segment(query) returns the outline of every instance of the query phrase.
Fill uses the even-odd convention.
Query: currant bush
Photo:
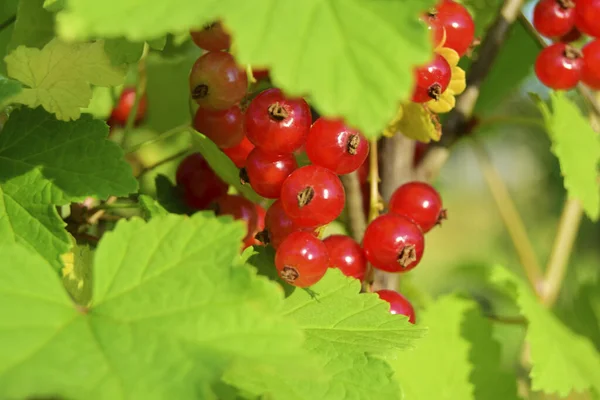
[[[295,157],[291,154],[278,154],[266,152],[260,148],[255,148],[247,157],[244,170],[245,176],[243,179],[247,178],[252,188],[260,195],[266,198],[276,199],[280,196],[283,183],[286,179],[298,166]]]
[[[582,50],[583,56],[583,60],[582,77],[581,75],[582,82],[592,89],[600,90],[600,39],[596,39],[585,45]]]
[[[224,110],[214,110],[198,108],[194,118],[193,125],[194,129],[204,134],[220,148],[230,148],[238,146],[244,138],[243,119],[243,115],[238,105],[236,105]]]
[[[438,4],[435,9],[428,14],[428,21],[430,28],[433,32],[434,40],[436,46],[440,44],[445,34],[445,41],[443,46],[453,49],[461,56],[466,54],[473,43],[475,30],[475,25],[472,17],[466,8],[457,2],[450,0],[441,0]]]
[[[539,80],[548,87],[557,90],[567,90],[575,87],[580,80],[584,63],[580,51],[569,45],[562,43],[555,43],[542,50],[538,55],[535,65],[535,72]]]
[[[231,45],[231,38],[230,36],[223,26],[221,22],[218,21],[207,25],[202,29],[198,31],[192,31],[190,32],[193,42],[202,49],[209,51],[215,52],[228,49]]]
[[[403,216],[392,214],[384,214],[372,221],[368,226],[365,232],[362,245],[366,255],[367,259],[375,268],[390,272],[406,272],[416,267],[419,263],[423,255],[424,247],[424,238],[421,229],[413,222],[409,219]]]
[[[414,73],[416,82],[412,97],[412,101],[420,103],[426,102],[433,99],[437,100],[440,96],[447,88],[451,79],[451,67],[445,58],[439,54],[435,54],[433,59],[430,63],[416,68]]]
[[[427,233],[442,220],[446,218],[446,213],[442,206],[442,199],[438,192],[429,184],[415,181],[407,183],[399,187],[391,196],[388,206],[390,212],[407,217],[420,227],[423,233]]]
[[[355,240],[348,236],[344,235],[331,235],[324,239],[323,242],[327,248],[329,256],[329,266],[332,268],[337,268],[341,270],[344,275],[361,280],[365,278],[367,267],[366,257],[362,248]]]
[[[286,153],[292,153],[300,148],[304,143],[310,129],[311,119],[310,108],[304,99],[287,99],[281,90],[273,88],[264,91],[255,97],[249,105],[245,115],[245,128],[248,139],[256,146],[266,151],[279,154]]]
[[[408,317],[408,321],[413,324],[416,322],[415,311],[412,305],[406,298],[396,291],[383,289],[375,292],[381,299],[389,303],[390,307],[390,313],[395,314],[404,315]]]
[[[229,148],[223,148],[222,150],[233,162],[238,168],[242,168],[245,166],[247,157],[250,153],[255,147],[247,138],[248,137],[244,136],[239,144],[233,147]]]
[[[134,106],[136,98],[136,89],[129,87],[123,90],[116,105],[112,111],[110,118],[111,124],[125,126]],[[147,111],[147,97],[144,93],[139,102],[136,114],[134,118],[134,123],[136,124],[141,122],[145,116]]]
[[[350,128],[341,120],[330,120],[320,117],[311,127],[305,144],[306,154],[312,163],[329,169],[337,174],[348,174],[358,169],[365,161],[368,155],[369,149],[369,144],[365,137],[358,131]]]
[[[575,13],[575,24],[580,31],[588,35],[596,38],[600,38],[600,0],[572,0],[576,2]]]
[[[345,205],[345,193],[343,185],[336,174],[325,168],[314,165],[310,165],[298,169],[290,174],[283,184],[281,191],[281,202],[286,213],[297,224],[304,227],[316,227],[330,223],[340,215]]]
[[[572,31],[575,25],[575,4],[574,0],[540,0],[536,5],[534,9],[533,20],[533,25],[539,33],[545,36],[553,38],[557,37],[561,37]]]
[[[192,99],[202,108],[216,110],[224,110],[234,106],[245,96],[247,89],[248,82],[245,70],[241,69],[236,63],[235,59],[228,53],[219,51],[204,53],[194,64],[190,73],[189,80],[189,85]]]
[[[308,232],[297,231],[290,234],[284,239],[277,250],[275,257],[275,264],[280,277],[288,283],[298,287],[308,287],[316,283],[324,276],[327,271],[329,263],[329,258],[327,248],[323,242]]]
[[[185,201],[189,207],[200,210],[205,209],[214,201],[219,197],[227,193],[228,185],[219,178],[211,168],[208,163],[202,155],[197,152],[186,157],[179,165],[176,174],[176,182],[178,186],[182,188]]]
[[[245,222],[246,226],[246,234],[243,240],[244,242],[251,241],[256,231],[258,218],[255,205],[244,197],[237,195],[224,195],[215,200],[215,208],[217,215],[229,215],[238,220]]]

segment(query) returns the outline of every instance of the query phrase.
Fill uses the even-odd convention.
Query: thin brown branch
[[[472,148],[476,155],[483,175],[486,182],[495,201],[505,226],[508,232],[529,282],[535,293],[539,293],[543,285],[543,273],[536,254],[528,235],[523,221],[502,178],[492,163],[488,154],[484,147],[476,141],[472,141]]]
[[[99,210],[95,212],[88,218],[87,219],[87,225],[94,225],[98,223],[102,217],[106,212],[106,209],[99,209]],[[118,197],[112,196],[107,199],[108,200],[104,203],[107,204],[112,204],[116,202]]]
[[[583,209],[580,201],[573,199],[568,199],[565,204],[560,220],[552,250],[546,269],[546,275],[542,295],[542,303],[549,308],[553,305],[558,297],[562,283],[567,271],[568,263],[577,235],[583,215]]]
[[[366,228],[366,216],[363,207],[363,199],[361,187],[357,171],[340,177],[345,189],[346,197],[346,207],[348,215],[348,219],[353,238],[360,243]]]
[[[457,99],[456,106],[449,115],[444,125],[442,138],[440,144],[447,148],[468,131],[467,124],[472,115],[475,106],[480,94],[480,87],[488,75],[501,48],[508,36],[511,26],[516,20],[524,3],[524,0],[506,0],[501,8],[496,20],[488,30],[478,50],[477,57],[470,68],[467,74],[467,87],[464,93]]]

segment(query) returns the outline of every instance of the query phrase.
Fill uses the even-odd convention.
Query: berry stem
[[[181,151],[165,158],[158,161],[150,165],[146,166],[137,174],[136,178],[139,179],[144,175],[149,172],[163,165],[171,162],[177,160],[183,159],[187,155],[191,154],[191,150],[189,147]]]
[[[583,215],[583,209],[579,200],[573,199],[567,199],[565,203],[548,263],[546,269],[545,281],[541,295],[542,302],[545,306],[550,308],[555,302],[559,294],[562,283],[567,271],[568,263]]]
[[[485,148],[478,142],[473,140],[471,144],[481,169],[483,176],[492,195],[495,201],[505,226],[510,236],[521,263],[525,271],[527,278],[535,293],[540,293],[543,283],[543,273],[532,244],[528,236],[525,225],[521,217],[505,183],[493,164]]]
[[[363,198],[358,174],[356,171],[349,174],[341,175],[340,178],[344,186],[346,194],[346,206],[348,218],[348,221],[353,238],[360,243],[366,228],[366,216],[363,207]]]
[[[142,55],[138,63],[137,81],[135,91],[135,100],[127,119],[125,127],[122,136],[121,147],[125,149],[127,140],[130,136],[129,134],[134,125],[140,102],[146,91],[147,83],[146,60],[149,50],[149,45],[145,42]]]
[[[143,148],[150,145],[155,144],[163,140],[165,140],[171,137],[184,132],[189,132],[190,128],[188,123],[184,125],[181,125],[161,133],[155,137],[149,140],[144,141],[133,146],[126,150],[125,154],[128,155],[138,151]]]
[[[379,192],[379,178],[378,155],[378,145],[377,140],[371,140],[370,143],[369,166],[370,198],[370,207],[368,221],[371,222],[379,216],[381,210],[383,210],[383,206],[380,193]]]

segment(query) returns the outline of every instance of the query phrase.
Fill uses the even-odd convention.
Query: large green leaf
[[[296,371],[284,370],[239,371],[231,372],[228,378],[244,389],[258,393],[269,393],[274,399],[291,400],[344,400],[350,398],[358,400],[387,399],[393,400],[402,398],[397,382],[393,378],[393,370],[381,357],[391,358],[404,357],[399,351],[413,346],[415,340],[423,335],[424,331],[411,325],[405,316],[389,314],[389,305],[374,294],[360,294],[360,284],[358,280],[346,277],[337,269],[330,269],[324,278],[310,289],[315,293],[299,289],[294,290],[285,300],[284,315],[294,320],[306,335],[305,349],[314,355],[324,370],[324,374],[317,379]],[[271,253],[259,250],[259,254],[250,259],[250,263],[261,263],[264,270],[267,265],[274,269],[272,259],[268,261],[265,255]]]
[[[492,280],[515,298],[523,316],[529,320],[526,337],[530,350],[532,390],[554,393],[564,397],[573,391],[595,390],[600,396],[600,355],[589,340],[572,332],[564,325],[547,309],[541,305],[526,283],[507,270],[501,267],[495,267],[492,274]]]
[[[212,387],[228,365],[242,363],[258,369],[265,368],[274,360],[287,359],[287,368],[294,369],[294,357],[302,343],[302,332],[279,315],[283,300],[274,284],[253,274],[249,268],[234,265],[243,235],[242,224],[200,213],[190,218],[178,216],[158,217],[147,223],[137,219],[119,223],[115,231],[105,235],[96,252],[94,262],[94,291],[91,307],[76,307],[61,286],[60,280],[44,260],[19,246],[0,247],[0,259],[11,261],[0,264],[0,398],[16,398],[57,396],[76,400],[173,399],[184,400],[214,398]]]
[[[23,46],[34,48],[41,48],[54,38],[54,15],[42,7],[45,0],[20,0],[17,15],[17,19],[14,26],[14,31],[9,46],[9,52],[22,45]]]
[[[473,309],[475,303],[453,296],[448,296],[439,299],[426,310],[417,316],[417,323],[421,326],[428,326],[428,334],[415,349],[404,352],[401,357],[391,362],[397,377],[405,393],[407,400],[452,400],[456,399],[467,400],[475,399],[473,392],[473,387],[469,379],[472,370],[472,366],[469,359],[469,343],[461,335],[461,331],[465,313]]]
[[[17,81],[10,79],[0,75],[0,107],[7,101],[12,97],[20,93],[22,89],[22,85]]]
[[[552,110],[546,104],[538,100],[538,105],[542,113],[552,144],[552,151],[558,158],[564,179],[564,185],[568,192],[568,195],[577,199],[581,202],[586,213],[592,220],[597,220],[600,216],[600,184],[598,167],[600,160],[600,137],[592,128],[590,123],[581,113],[575,104],[565,96],[563,92],[551,92]]]
[[[104,42],[68,44],[55,39],[46,45],[42,50],[20,46],[4,59],[7,64],[9,77],[18,80],[28,87],[12,100],[26,105],[33,108],[42,105],[47,111],[55,114],[59,120],[71,120],[79,118],[81,114],[81,108],[87,107],[92,97],[92,91],[90,84],[101,86],[114,86],[123,84],[125,70],[113,67],[104,50]]]
[[[85,0],[69,0],[67,8],[57,16],[59,32],[63,38],[114,37],[123,36],[133,41],[158,38],[168,32],[178,32],[197,27],[217,19],[222,19],[233,34],[235,53],[240,63],[269,67],[275,83],[291,95],[308,95],[322,114],[344,116],[350,124],[362,130],[370,137],[377,135],[395,115],[399,102],[409,97],[413,84],[413,67],[432,59],[431,45],[426,27],[419,19],[422,12],[434,4],[434,0],[307,0],[302,2],[269,0],[242,1],[232,0],[184,0],[146,2],[142,8],[137,0],[106,0],[98,3]]]
[[[86,115],[74,122],[60,122],[40,108],[34,110],[23,108],[12,113],[0,136],[0,243],[17,242],[40,254],[55,266],[59,265],[59,256],[69,249],[71,242],[56,211],[56,205],[63,205],[73,201],[80,201],[90,196],[105,200],[109,195],[126,196],[137,190],[137,182],[132,174],[131,168],[124,159],[123,154],[117,145],[106,140],[108,129],[105,123]]]

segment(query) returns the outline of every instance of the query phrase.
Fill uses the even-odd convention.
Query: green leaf
[[[8,100],[12,97],[20,93],[22,89],[21,84],[17,81],[10,79],[0,75],[0,107]]]
[[[164,36],[159,38],[151,40],[147,42],[150,48],[154,50],[161,51],[164,49],[166,44],[167,40],[166,36]]]
[[[589,121],[583,116],[577,107],[561,92],[552,92],[550,96],[552,103],[552,111],[544,102],[537,102],[544,118],[552,144],[552,151],[558,158],[564,179],[564,185],[570,197],[580,200],[587,215],[595,222],[600,216],[600,183],[598,179],[598,165],[600,161],[600,139],[598,135],[592,128]]]
[[[418,19],[421,13],[436,3],[432,0],[391,1],[387,0],[311,0],[302,2],[266,0],[250,2],[240,2],[236,0],[178,0],[139,8],[137,0],[108,0],[100,3],[83,0],[69,0],[69,8],[59,14],[57,18],[59,33],[63,38],[88,38],[95,35],[106,37],[123,36],[133,41],[154,39],[170,32],[181,32],[222,18],[234,37],[236,56],[241,65],[269,66],[274,83],[291,95],[307,95],[322,114],[332,116],[344,116],[350,124],[362,130],[369,137],[376,137],[395,114],[399,103],[409,97],[413,84],[413,67],[430,61],[432,48],[426,26]]]
[[[54,15],[43,7],[44,0],[20,0],[12,38],[9,45],[8,52],[12,51],[20,46],[40,49],[54,38]]]
[[[194,149],[201,153],[214,171],[222,180],[234,187],[242,195],[253,202],[257,203],[261,201],[262,197],[255,193],[249,185],[242,185],[239,176],[239,170],[235,165],[212,141],[202,134],[195,131],[191,132]]]
[[[346,277],[338,269],[330,269],[324,278],[311,288],[317,295],[298,289],[286,298],[283,314],[295,321],[298,326],[303,329],[306,336],[305,348],[317,358],[324,371],[320,379],[312,379],[307,382],[304,374],[290,369],[263,371],[251,370],[244,375],[237,370],[236,385],[251,391],[270,394],[274,399],[291,400],[342,400],[350,398],[360,400],[384,399],[401,400],[401,393],[396,381],[392,378],[393,372],[389,365],[379,357],[395,358],[399,351],[411,347],[416,339],[423,335],[424,330],[415,327],[403,316],[389,314],[389,306],[375,294],[360,294],[360,281]],[[258,259],[272,266],[264,256]],[[258,260],[252,257],[249,261],[254,265]]]
[[[240,362],[266,369],[271,360],[287,359],[289,368],[293,370],[295,355],[303,341],[301,332],[278,315],[283,299],[274,285],[265,279],[256,277],[249,268],[233,266],[243,234],[243,224],[201,214],[189,218],[174,216],[156,218],[148,223],[136,218],[118,223],[116,229],[103,237],[94,257],[94,291],[92,304],[89,308],[74,307],[48,263],[18,246],[0,247],[0,259],[11,261],[0,266],[0,398],[23,398],[43,394],[76,399],[180,399],[214,398],[213,388],[227,365]]]
[[[131,42],[123,38],[119,38],[115,39],[107,39],[104,44],[104,49],[111,61],[113,65],[118,66],[124,64],[136,63],[142,56],[144,47],[144,43],[136,42]]]
[[[181,214],[191,214],[194,210],[186,205],[183,199],[183,194],[177,186],[173,185],[169,178],[162,174],[158,174],[155,179],[156,193],[156,200],[160,206],[170,213]]]
[[[425,326],[429,328],[427,336],[421,340],[416,348],[405,352],[397,359],[390,362],[405,393],[406,399],[415,400],[452,400],[456,399],[467,400],[474,399],[473,387],[469,380],[472,369],[469,358],[469,343],[460,335],[465,314],[476,306],[474,302],[465,300],[454,296],[441,297],[427,309],[418,315],[417,322],[419,326]]]
[[[474,398],[478,400],[516,400],[520,399],[517,393],[517,379],[515,373],[501,369],[501,346],[493,336],[492,323],[479,312],[475,307],[464,313],[462,328],[462,336],[470,342],[470,354],[469,358],[472,365],[471,381],[474,386]]]
[[[11,40],[14,29],[14,22],[13,22],[0,31],[0,74],[6,75],[6,67],[4,62],[4,58],[7,53],[9,44]],[[17,0],[2,0],[0,8],[0,21],[5,22],[14,21],[18,7],[19,1]]]
[[[62,10],[65,6],[65,0],[45,0],[43,6],[46,9],[52,12],[57,12]]]
[[[92,250],[89,246],[85,246],[75,245],[71,251],[61,256],[64,265],[62,273],[63,284],[75,303],[84,306],[88,305],[91,299],[92,293],[92,274],[93,258],[94,254]]]
[[[95,118],[100,119],[107,120],[111,114],[114,106],[114,102],[112,92],[110,88],[97,86],[92,89],[92,97],[88,106],[81,109],[81,113],[87,113],[93,115]]]
[[[143,212],[145,220],[150,220],[151,218],[165,216],[170,213],[164,208],[154,199],[146,195],[140,195],[139,199],[139,203]]]
[[[147,59],[147,73],[148,81],[146,93],[148,101],[148,110],[145,125],[156,132],[163,132],[191,122],[190,111],[189,72],[198,56],[197,52],[190,53],[171,58],[166,58],[159,54],[150,53]]]
[[[594,389],[600,394],[600,355],[589,340],[572,332],[564,325],[547,309],[542,306],[526,284],[512,273],[501,267],[495,267],[492,272],[492,281],[514,296],[521,310],[522,315],[527,318],[529,322],[526,335],[526,339],[530,349],[532,390],[566,396],[572,391],[580,392],[585,390]]]
[[[116,144],[106,140],[108,129],[105,123],[86,115],[74,122],[63,122],[55,120],[53,116],[39,108],[35,110],[24,108],[12,112],[0,135],[0,243],[17,242],[40,254],[58,269],[60,255],[67,252],[71,244],[55,206],[83,200],[89,196],[105,200],[109,195],[126,196],[137,190],[137,183],[128,164],[124,159],[122,152]]]
[[[92,96],[91,84],[102,86],[114,86],[122,84],[124,79],[124,70],[113,67],[104,51],[104,45],[102,41],[91,43],[66,44],[55,39],[49,43],[41,50],[23,47],[21,46],[5,58],[8,68],[9,76],[20,81],[29,87],[24,90],[13,100],[33,108],[41,105],[49,112],[54,113],[59,120],[73,120],[79,118],[81,114],[81,108],[87,107]]]

